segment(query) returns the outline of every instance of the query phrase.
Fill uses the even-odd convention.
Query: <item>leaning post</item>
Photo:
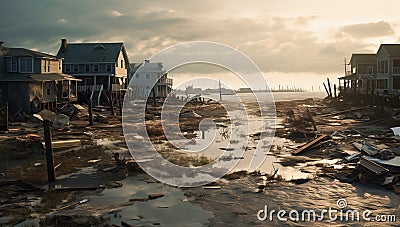
[[[46,153],[46,158],[48,177],[48,182],[51,183],[55,182],[55,177],[54,162],[53,155],[52,142],[50,125],[50,121],[48,120],[44,120],[43,123],[44,130],[44,134]]]

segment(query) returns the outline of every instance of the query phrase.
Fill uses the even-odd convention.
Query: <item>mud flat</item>
[[[42,149],[32,145],[34,141],[41,140],[42,130],[40,123],[30,122],[13,123],[9,132],[0,135],[1,142],[0,213],[0,225],[32,225],[73,226],[84,225],[107,226],[145,226],[152,225],[173,226],[187,224],[198,226],[245,225],[305,225],[310,223],[292,221],[282,222],[275,217],[272,221],[259,221],[256,214],[267,205],[270,209],[299,210],[312,209],[319,211],[330,207],[337,208],[337,200],[345,198],[349,209],[372,210],[374,214],[400,215],[398,189],[399,172],[396,166],[384,164],[399,156],[399,140],[390,129],[399,125],[395,113],[388,109],[383,114],[380,109],[348,106],[327,100],[307,100],[276,102],[277,126],[273,143],[260,146],[266,159],[255,171],[249,172],[249,163],[260,140],[260,115],[255,102],[246,101],[251,131],[242,138],[250,138],[242,157],[226,156],[225,159],[240,158],[239,164],[223,178],[207,186],[191,188],[176,188],[158,182],[142,172],[131,156],[126,146],[119,117],[111,115],[104,107],[94,111],[99,116],[94,126],[88,127],[85,115],[72,118],[70,127],[53,131],[53,140],[64,140],[79,139],[82,146],[62,148],[55,150],[56,180],[55,185],[47,185],[46,165]],[[213,102],[200,105],[187,105],[181,112],[180,126],[186,138],[194,141],[202,139],[202,133],[197,124],[204,118],[211,118],[217,122],[218,137],[208,149],[199,155],[195,156],[179,152],[176,146],[168,143],[159,127],[160,123],[159,108],[149,109],[149,117],[146,122],[150,136],[159,153],[172,162],[182,165],[191,166],[205,165],[217,159],[225,147],[230,143],[229,136],[230,122],[223,107]],[[332,221],[326,218],[317,225],[340,225],[360,222]],[[371,172],[371,166],[360,160],[364,157],[379,166],[372,170],[383,172]],[[396,222],[388,222],[384,225],[398,226],[398,217]],[[183,143],[179,146],[192,148],[196,145]],[[363,221],[363,225],[371,225],[375,223]],[[315,142],[322,135],[326,136]],[[368,154],[372,149],[374,155]]]

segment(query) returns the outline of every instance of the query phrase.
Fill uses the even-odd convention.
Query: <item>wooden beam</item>
[[[326,135],[322,135],[304,145],[292,153],[292,155],[296,155],[306,150],[310,147],[320,142],[328,136]]]

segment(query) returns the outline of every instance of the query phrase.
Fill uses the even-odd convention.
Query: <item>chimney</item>
[[[66,51],[67,45],[67,39],[61,39],[61,47],[60,48],[62,53],[64,53]]]

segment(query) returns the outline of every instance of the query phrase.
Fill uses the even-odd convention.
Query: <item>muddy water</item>
[[[151,225],[174,226],[184,226],[190,223],[190,226],[202,226],[209,222],[209,219],[214,217],[212,212],[203,210],[198,204],[191,204],[180,189],[150,180],[146,177],[142,178],[138,177],[129,177],[122,181],[124,187],[113,189],[106,189],[98,195],[90,197],[88,203],[79,209],[89,209],[100,214],[105,223],[111,225],[120,225],[122,221],[133,226],[147,226]],[[152,200],[146,200],[149,194],[161,194],[165,196]]]

